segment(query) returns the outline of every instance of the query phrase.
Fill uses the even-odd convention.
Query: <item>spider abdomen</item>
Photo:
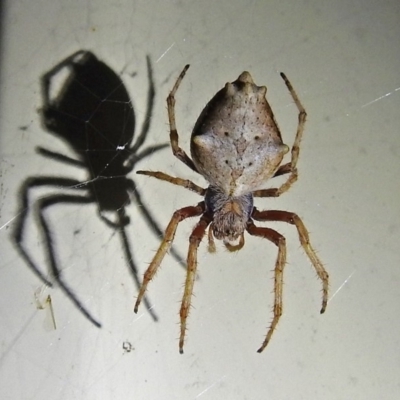
[[[209,181],[211,185],[219,187],[225,194],[237,197],[253,191],[260,188],[263,183],[272,177],[288,150],[287,146],[283,144],[279,130],[272,114],[271,109],[265,97],[267,87],[255,85],[249,73],[244,71],[235,82],[229,83],[213,97],[202,112],[195,125],[191,140],[191,153],[193,161],[200,173]]]

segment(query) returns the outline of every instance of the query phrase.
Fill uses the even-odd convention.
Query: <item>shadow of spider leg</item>
[[[84,193],[81,195],[67,195],[63,194],[47,196],[37,201],[37,205],[36,216],[39,227],[44,239],[44,244],[50,267],[50,276],[59,286],[73,303],[82,313],[86,318],[96,326],[100,327],[101,325],[82,304],[62,278],[62,272],[58,267],[52,241],[52,235],[46,218],[44,214],[45,209],[53,205],[62,203],[77,204],[86,204],[95,202],[93,198]],[[53,283],[40,269],[31,258],[24,246],[24,240],[25,226],[29,210],[29,194],[30,190],[36,187],[50,187],[84,189],[79,181],[65,178],[45,177],[33,177],[27,179],[21,189],[21,211],[17,219],[14,233],[13,234],[14,242],[19,252],[32,270],[46,285],[52,287]]]
[[[116,221],[106,217],[102,210],[98,207],[98,214],[105,224],[112,229],[118,231],[120,235],[124,254],[129,266],[129,270],[137,288],[139,288],[141,283],[138,274],[139,270],[135,264],[130,242],[127,235],[125,227],[130,223],[130,219],[126,216],[125,205],[119,208],[115,201],[114,191],[110,189],[108,184],[106,188],[94,182],[85,185],[81,182],[73,181],[75,188],[87,189],[93,192],[94,196],[97,200],[92,200],[93,203],[100,204],[100,199],[110,199],[111,205],[112,213],[116,213]],[[157,237],[161,237],[163,233],[157,222],[142,199],[134,181],[128,178],[118,181],[119,177],[110,177],[114,179],[119,188],[125,188],[133,197],[133,203],[137,205],[139,211],[142,215],[150,228]],[[46,157],[77,167],[84,167],[84,163],[59,153],[48,150],[44,148],[38,147],[37,149],[38,153]],[[131,168],[144,158],[169,145],[167,144],[162,144],[146,147],[140,154],[131,157]],[[180,265],[186,269],[186,264],[182,256],[172,246],[171,254]],[[146,308],[155,322],[159,320],[153,309],[147,297],[144,300]],[[38,276],[43,280],[43,276]],[[24,207],[26,210],[27,204]]]
[[[21,188],[21,204],[20,208],[21,212],[18,216],[13,234],[13,241],[16,246],[19,253],[34,273],[47,285],[53,287],[53,280],[57,283],[67,296],[86,318],[96,326],[100,327],[101,325],[91,314],[77,297],[69,286],[62,277],[62,272],[59,267],[56,258],[56,253],[52,241],[52,235],[45,215],[45,211],[48,207],[59,204],[85,204],[96,203],[94,197],[90,196],[87,192],[87,186],[76,180],[63,178],[51,177],[33,177],[27,179]],[[30,208],[29,203],[29,192],[36,187],[46,187],[44,186],[86,191],[80,195],[69,195],[63,194],[55,195],[51,195],[38,200],[35,206],[37,223],[44,239],[45,250],[48,260],[50,268],[49,277],[43,273],[33,260],[26,249],[24,243],[25,226]],[[130,247],[125,228],[129,220],[125,215],[125,208],[118,210],[118,219],[117,223],[111,223],[106,218],[102,218],[109,226],[119,231],[122,241],[124,253],[128,262],[131,274],[137,286],[140,287],[140,281],[138,275],[138,269],[133,260],[133,256]],[[143,300],[147,309],[148,309],[153,320],[157,321],[158,319],[151,306],[147,297]]]
[[[31,188],[49,186],[59,186],[70,187],[79,184],[79,181],[71,179],[66,179],[50,177],[33,177],[26,180],[20,189],[20,203],[19,212],[16,219],[15,227],[12,233],[13,242],[21,256],[39,279],[43,281],[47,286],[52,287],[53,285],[51,281],[36,265],[32,260],[28,253],[25,249],[23,244],[24,240],[25,226],[29,211],[29,192]]]

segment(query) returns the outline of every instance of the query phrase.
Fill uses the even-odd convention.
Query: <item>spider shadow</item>
[[[58,176],[33,176],[26,179],[20,187],[19,196],[19,210],[12,236],[12,240],[22,258],[41,281],[49,286],[57,284],[71,301],[90,322],[99,328],[102,324],[90,313],[65,280],[57,261],[57,253],[46,213],[48,209],[54,206],[73,204],[77,205],[96,204],[99,217],[110,228],[118,231],[129,270],[137,288],[141,287],[131,245],[126,229],[130,222],[125,209],[132,200],[153,233],[158,237],[162,237],[163,232],[150,211],[144,203],[135,182],[127,176],[141,160],[169,145],[161,144],[142,148],[148,135],[155,98],[155,90],[151,62],[147,56],[148,86],[147,107],[143,125],[134,143],[136,121],[133,106],[128,93],[120,77],[109,67],[90,51],[80,50],[68,57],[42,76],[41,83],[43,106],[41,113],[42,124],[49,133],[58,137],[76,154],[72,157],[40,147],[35,150],[42,156],[62,164],[77,167],[86,171],[88,179],[84,181]],[[44,273],[32,257],[25,241],[27,221],[32,207],[35,221],[43,239],[45,255],[48,263],[48,274]],[[56,189],[58,193],[39,198],[30,208],[30,194],[32,189],[45,187]],[[52,97],[52,80],[65,69],[68,74],[56,96]],[[149,300],[145,299],[147,308],[154,322],[159,319],[151,307]],[[184,267],[183,259],[173,248],[170,253]]]

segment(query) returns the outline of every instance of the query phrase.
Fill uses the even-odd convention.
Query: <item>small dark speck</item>
[[[229,164],[229,161],[227,160],[225,160],[225,164],[229,165],[227,164]]]
[[[259,136],[255,136],[254,138],[255,140],[259,140],[261,138]]]
[[[122,350],[123,348],[124,352],[128,353],[134,350],[134,349],[131,343],[127,341],[124,341],[122,345]]]
[[[251,162],[247,165],[250,167],[254,164]]]
[[[229,133],[228,132],[224,132],[224,135],[228,137],[229,135]]]

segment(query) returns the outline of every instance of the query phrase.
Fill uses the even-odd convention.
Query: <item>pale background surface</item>
[[[1,58],[1,153],[0,328],[1,336],[0,381],[1,399],[325,399],[395,399],[400,395],[400,302],[399,298],[400,164],[400,2],[394,1],[163,1],[42,1],[7,1],[3,11],[3,50]],[[299,165],[300,180],[281,199],[256,201],[257,207],[296,211],[305,221],[317,250],[330,274],[330,301],[325,315],[319,315],[321,285],[298,243],[297,234],[291,226],[273,225],[287,236],[289,254],[284,287],[284,314],[272,341],[263,354],[256,354],[271,317],[273,274],[276,248],[264,240],[248,237],[244,250],[231,255],[220,246],[216,255],[209,255],[203,242],[199,252],[199,274],[184,355],[178,353],[178,313],[185,273],[172,257],[167,257],[155,281],[149,287],[149,297],[160,320],[155,324],[143,306],[137,316],[132,309],[137,290],[127,270],[119,236],[99,219],[94,206],[57,206],[49,212],[58,258],[68,283],[91,312],[104,324],[102,330],[92,326],[57,288],[45,288],[21,258],[9,239],[18,213],[18,189],[28,176],[52,175],[87,180],[86,172],[37,155],[36,145],[74,156],[67,145],[41,128],[38,110],[41,105],[40,76],[79,48],[91,50],[120,75],[131,96],[138,120],[137,132],[145,110],[147,84],[145,56],[149,54],[153,62],[157,96],[148,144],[168,141],[166,96],[184,64],[192,64],[177,97],[177,117],[182,146],[188,151],[190,131],[203,106],[226,81],[235,79],[244,70],[249,70],[258,84],[265,84],[286,144],[292,144],[298,113],[278,73],[283,70],[292,81],[309,114]],[[183,189],[131,173],[163,229],[175,209],[198,203],[200,197]],[[136,262],[143,273],[159,243],[132,204],[127,208],[132,221],[128,231]],[[168,148],[140,163],[140,168],[158,169],[204,184],[203,180],[174,158]],[[46,270],[42,244],[32,219],[27,226],[27,247],[32,257]],[[176,247],[185,255],[188,234],[196,221],[187,221],[177,230]],[[43,301],[50,294],[57,328],[53,329],[49,320],[49,309],[37,310],[34,293]],[[50,190],[31,192],[34,199],[54,192]],[[123,342],[131,342],[132,352],[123,351]]]

